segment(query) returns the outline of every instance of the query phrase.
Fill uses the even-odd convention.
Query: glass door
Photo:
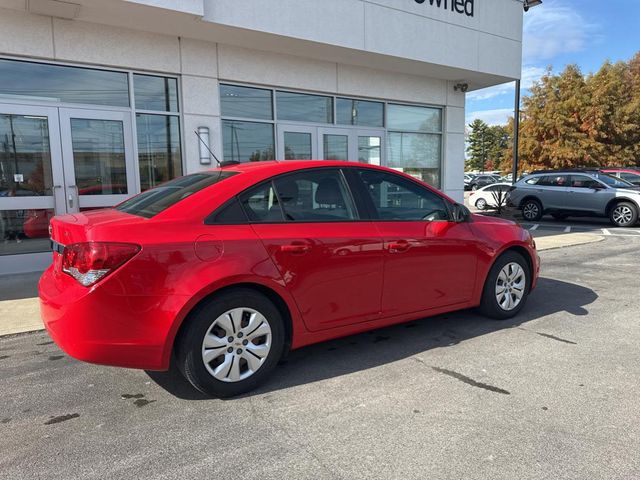
[[[291,160],[314,160],[319,158],[318,152],[317,127],[310,127],[295,125],[284,125],[282,124],[278,126],[278,159]]]
[[[131,115],[127,112],[96,111],[77,109],[60,109],[60,124],[65,182],[65,202],[67,211],[74,212],[85,209],[109,207],[116,205],[137,192],[137,181],[131,131]]]
[[[354,144],[351,135],[352,131],[348,129],[332,128],[318,128],[318,141],[321,148],[321,154],[320,158],[324,160],[332,160],[347,161],[353,158],[354,152],[352,152]]]
[[[373,165],[384,165],[383,158],[385,150],[384,145],[385,134],[384,130],[357,130],[354,134],[354,141],[356,145],[356,151],[354,157],[353,157],[356,161]]]
[[[53,108],[2,104],[0,108],[0,273],[14,272],[17,266],[28,270],[29,263],[33,258],[26,254],[38,254],[43,255],[50,250],[48,229],[49,221],[55,214],[66,213],[63,190],[64,181],[61,157],[60,138],[57,109]]]

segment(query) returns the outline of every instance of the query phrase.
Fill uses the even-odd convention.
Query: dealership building
[[[180,175],[214,167],[217,159],[246,162],[276,159],[339,159],[389,166],[415,176],[439,188],[457,200],[463,200],[465,92],[518,79],[521,71],[523,4],[517,0],[73,0],[0,0],[0,274],[42,269],[50,260],[47,226],[51,215],[114,205],[132,195]]]

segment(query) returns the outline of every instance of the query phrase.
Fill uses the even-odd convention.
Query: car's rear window
[[[172,206],[191,195],[208,187],[239,173],[232,171],[212,171],[193,174],[178,178],[146,191],[118,205],[115,209],[123,212],[148,218],[152,217]]]

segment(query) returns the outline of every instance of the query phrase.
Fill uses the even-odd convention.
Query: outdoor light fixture
[[[468,91],[469,87],[470,86],[466,83],[456,83],[458,84],[454,85],[454,91],[459,91],[463,93],[465,93]]]
[[[523,2],[524,12],[528,12],[531,7],[533,7],[543,4],[542,0],[524,0]]]
[[[209,145],[210,143],[210,132],[209,128],[204,126],[200,126],[197,130],[197,134],[199,147],[199,160],[200,164],[205,165],[211,165],[211,157]]]

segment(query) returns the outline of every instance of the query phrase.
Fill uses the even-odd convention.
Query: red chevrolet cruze
[[[536,283],[540,264],[531,235],[514,222],[470,214],[467,209],[413,177],[382,167],[343,162],[295,161],[224,165],[218,169],[186,176],[136,196],[112,209],[60,216],[52,219],[53,263],[42,276],[39,287],[43,320],[53,340],[71,356],[88,362],[153,370],[167,370],[172,356],[185,377],[201,392],[223,397],[246,392],[264,381],[286,351],[321,341],[454,310],[478,307],[486,315],[500,319],[512,317],[524,307],[528,294]]]

